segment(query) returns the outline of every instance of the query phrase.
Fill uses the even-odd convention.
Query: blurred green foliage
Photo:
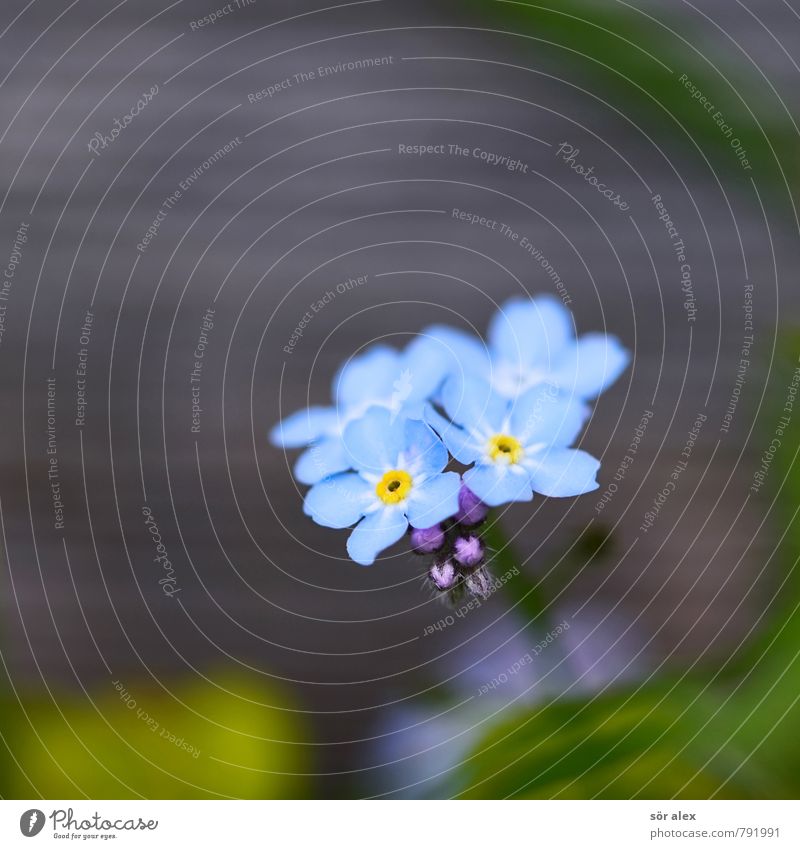
[[[684,711],[684,690],[668,695],[657,690],[647,690],[601,697],[586,702],[558,701],[522,718],[518,716],[507,720],[481,741],[480,749],[460,778],[464,786],[464,796],[475,798],[674,798],[742,798],[769,792],[771,781],[765,785],[753,766],[747,765],[731,778],[731,757],[717,755],[718,741],[704,733],[688,743],[700,720],[714,712],[709,702],[695,702],[693,711]]]
[[[90,798],[94,799],[163,798],[298,798],[310,794],[303,772],[310,772],[305,756],[308,734],[285,696],[261,678],[224,672],[209,675],[209,682],[198,677],[170,682],[165,690],[145,681],[121,681],[83,698],[76,692],[26,695],[19,701],[6,698],[0,709],[0,729],[4,738],[2,795],[7,798]]]
[[[797,798],[800,794],[800,616],[800,435],[797,422],[783,440],[780,467],[772,470],[772,492],[759,494],[759,498],[777,497],[777,510],[771,517],[779,546],[769,566],[774,576],[774,600],[758,596],[753,607],[766,609],[746,646],[722,666],[676,677],[675,671],[648,684],[617,689],[592,698],[565,699],[508,714],[478,742],[448,787],[448,794],[480,798]],[[792,196],[798,185],[797,127],[782,101],[753,64],[730,43],[728,56],[711,55],[694,35],[686,12],[643,11],[619,2],[468,0],[483,27],[515,33],[530,57],[527,67],[548,72],[559,62],[565,70],[562,77],[592,93],[623,114],[664,150],[667,137],[670,158],[679,150],[710,167],[725,184],[746,186],[751,178],[772,192],[771,201],[792,201],[783,212],[795,218]],[[762,433],[774,426],[772,413],[780,411],[800,350],[800,333],[783,338],[781,366],[773,374],[770,399],[762,416]],[[725,135],[711,114],[679,79],[684,74],[719,112],[746,150],[752,170],[744,169]],[[541,587],[528,587],[515,602],[530,621],[546,614]]]
[[[631,120],[630,133],[645,132],[641,139],[648,145],[658,145],[672,161],[681,144],[689,157],[705,159],[728,189],[737,181],[747,188],[750,178],[773,191],[773,200],[796,194],[800,164],[797,154],[798,129],[788,108],[750,59],[720,33],[719,37],[725,49],[713,51],[698,38],[692,20],[703,21],[686,7],[640,10],[621,2],[588,2],[584,0],[551,0],[539,3],[510,0],[466,0],[484,26],[517,34],[515,53],[529,51],[529,68],[549,72],[554,62],[568,71],[560,76],[592,93]],[[752,170],[744,169],[730,142],[712,115],[718,111],[746,152]],[[710,112],[680,80],[684,74],[713,107]]]
[[[776,549],[768,564],[772,585],[759,584],[751,604],[758,614],[751,640],[725,663],[697,668],[679,677],[673,671],[642,685],[629,686],[592,697],[563,699],[508,714],[478,742],[447,789],[448,794],[479,798],[760,798],[797,799],[800,793],[800,603],[800,421],[794,421],[783,435],[781,448],[770,473],[769,491],[759,493],[758,498],[777,501],[770,520],[775,533],[766,537]],[[784,334],[760,422],[764,445],[769,444],[800,354],[800,332]]]

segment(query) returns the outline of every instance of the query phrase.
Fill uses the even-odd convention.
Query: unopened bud
[[[439,590],[444,591],[453,587],[457,579],[457,574],[453,564],[449,559],[444,561],[435,563],[431,568],[429,574],[430,579]]]
[[[466,581],[466,585],[469,592],[476,597],[484,599],[490,595],[492,590],[492,583],[490,578],[485,569],[479,569],[467,576]]]
[[[456,521],[463,525],[469,526],[478,524],[484,520],[488,513],[489,507],[483,502],[465,485],[462,484],[458,497],[459,509],[456,515]]]
[[[431,553],[440,549],[443,545],[445,541],[445,535],[441,525],[436,525],[432,527],[423,529],[416,528],[412,528],[411,533],[411,545],[416,552],[422,554]]]
[[[458,537],[455,541],[454,546],[454,556],[457,562],[464,567],[471,568],[477,566],[482,562],[484,555],[484,545],[480,538],[474,535],[462,537]]]

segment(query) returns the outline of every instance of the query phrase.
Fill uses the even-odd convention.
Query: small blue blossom
[[[579,435],[588,416],[589,407],[564,396],[551,383],[527,391],[514,402],[507,401],[481,379],[452,377],[444,384],[441,400],[449,421],[430,406],[426,411],[426,420],[439,434],[455,460],[472,467],[463,476],[465,485],[486,505],[493,506],[516,501],[531,501],[534,491],[546,496],[563,497],[579,495],[597,489],[596,475],[600,462],[583,451],[569,448]]]
[[[423,404],[436,390],[446,374],[447,363],[432,347],[432,343],[424,337],[417,337],[402,353],[384,345],[375,345],[365,352],[350,359],[335,376],[331,390],[335,406],[313,406],[290,415],[272,429],[270,439],[274,445],[287,449],[311,446],[297,459],[294,474],[299,482],[310,486],[328,476],[355,467],[342,439],[348,423],[357,420],[370,406],[382,406],[394,417],[422,418]]]
[[[428,529],[453,516],[459,509],[458,497],[461,484],[458,473],[443,471],[449,460],[447,450],[426,423],[404,417],[394,417],[387,407],[371,407],[359,418],[347,424],[343,436],[344,448],[355,471],[335,474],[314,485],[306,495],[303,511],[319,524],[333,528],[345,528],[358,523],[351,533],[347,543],[347,550],[353,560],[363,565],[371,565],[381,551],[398,541],[409,527]]]
[[[470,594],[485,598],[492,590],[482,526],[490,507],[532,499],[535,492],[550,497],[572,497],[597,489],[598,460],[574,446],[589,415],[588,403],[616,380],[629,363],[629,354],[614,337],[595,332],[576,338],[571,314],[553,297],[543,296],[532,299],[512,298],[490,319],[488,345],[464,332],[445,326],[432,326],[400,352],[379,344],[345,362],[333,381],[333,405],[310,407],[286,418],[270,432],[273,443],[284,448],[306,447],[295,465],[295,477],[311,487],[304,500],[304,512],[321,526],[352,529],[346,547],[352,560],[367,566],[411,528],[410,546],[417,554],[433,558],[428,577],[435,588],[453,601]],[[451,457],[467,468],[463,475],[444,471]]]
[[[489,322],[488,345],[468,333],[446,326],[432,326],[425,331],[425,336],[436,342],[449,357],[451,375],[466,379],[478,377],[489,383],[496,394],[512,401],[531,389],[546,383],[557,387],[565,395],[583,400],[595,398],[613,383],[627,367],[630,358],[628,353],[615,337],[601,333],[588,333],[576,339],[572,314],[555,297],[544,295],[533,298],[512,298],[502,305]]]

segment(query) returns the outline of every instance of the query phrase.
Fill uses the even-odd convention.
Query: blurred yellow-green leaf
[[[91,698],[57,694],[57,704],[44,693],[3,707],[3,734],[17,764],[11,770],[8,792],[14,798],[226,798],[289,798],[307,795],[303,778],[298,775],[308,770],[301,741],[308,739],[286,696],[263,679],[231,673],[170,683],[168,690],[138,680],[111,682],[104,692],[91,693]]]

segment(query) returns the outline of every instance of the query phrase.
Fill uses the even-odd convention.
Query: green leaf
[[[720,703],[715,695],[684,687],[661,687],[635,690],[584,700],[564,700],[508,718],[483,738],[457,778],[459,783],[450,791],[466,798],[610,798],[614,799],[647,798],[796,798],[798,780],[781,784],[754,762],[746,762],[732,746],[725,746],[712,728]]]

